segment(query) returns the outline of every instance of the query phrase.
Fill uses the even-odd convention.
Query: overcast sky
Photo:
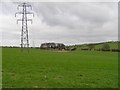
[[[55,2],[34,2],[36,3],[31,2],[28,4],[31,4],[33,8],[34,9],[30,12],[34,12],[35,16],[33,19],[33,24],[28,23],[29,36],[30,46],[33,46],[33,41],[35,45],[36,46],[40,46],[41,43],[48,42],[52,42],[63,43],[66,45],[71,45],[85,43],[101,42],[105,41],[118,40],[118,3],[116,2]],[[17,5],[21,3],[3,2],[5,3],[0,3],[1,7],[0,8],[1,9],[0,14],[0,21],[1,19],[0,26],[0,33],[2,33],[2,45],[9,45],[20,46],[21,25],[21,23],[17,24],[16,23],[17,18],[15,18],[15,13],[18,12],[17,9]]]

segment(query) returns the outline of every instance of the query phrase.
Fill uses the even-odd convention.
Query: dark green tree
[[[95,45],[93,44],[88,44],[89,51],[90,50],[91,50],[95,48]]]
[[[106,44],[103,44],[102,49],[103,50],[110,50],[110,47],[108,43],[104,43]]]

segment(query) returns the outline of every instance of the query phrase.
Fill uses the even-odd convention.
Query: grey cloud
[[[90,24],[91,25],[89,26],[94,28],[102,25],[106,22],[110,21],[111,20],[110,17],[110,13],[109,15],[110,8],[104,6],[103,8],[102,5],[103,7],[102,2],[101,4],[95,3],[39,3],[37,8],[36,6],[35,8],[36,12],[40,12],[38,13],[38,17],[40,14],[43,18],[43,22],[47,23],[49,25],[54,26],[58,25],[65,26],[69,28],[75,28],[79,27],[77,28],[83,27],[80,25],[84,24],[85,25],[86,23],[86,26]]]
[[[69,2],[65,3],[59,3],[61,2],[56,3],[54,2],[40,3],[36,2],[38,3],[29,3],[33,6],[33,10],[35,14],[35,16],[33,20],[33,25],[29,25],[29,34],[30,42],[32,42],[34,40],[37,45],[40,45],[40,43],[45,42],[62,42],[68,45],[71,44],[75,44],[89,42],[97,42],[109,40],[117,40],[118,31],[117,26],[118,28],[117,21],[118,18],[117,13],[117,3],[91,3],[87,2],[83,3],[78,2],[72,3]],[[12,22],[12,17],[9,22],[7,22],[7,18],[4,22],[4,24],[2,28],[0,28],[4,30],[4,41],[9,41],[13,40],[13,38],[18,45],[18,41],[20,41],[20,33],[21,27],[15,26],[16,25],[11,23],[15,22],[16,24],[16,18],[15,20],[14,18]],[[8,16],[9,17],[15,13],[16,11],[17,3],[8,4],[6,3],[7,6],[3,7],[4,12],[3,15],[9,13]],[[9,12],[8,8],[11,7],[10,5],[12,5],[13,11],[12,8]],[[7,35],[9,31],[10,28],[11,30],[8,36]],[[6,28],[5,26],[5,23],[8,24]],[[10,13],[11,11],[11,15]]]

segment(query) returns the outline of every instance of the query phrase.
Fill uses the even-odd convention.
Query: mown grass
[[[3,88],[30,88],[79,88],[117,88],[118,86],[118,53],[109,52],[105,52],[85,51],[81,51],[65,52],[47,51],[36,49],[30,49],[28,54],[28,52],[27,51],[21,52],[19,48],[3,48],[2,53],[2,62],[3,74],[2,72],[3,78]]]

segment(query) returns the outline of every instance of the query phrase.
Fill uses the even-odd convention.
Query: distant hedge
[[[111,52],[109,51],[114,52],[120,52],[120,49],[94,49],[94,51],[108,51]],[[84,50],[87,51],[85,50],[90,51],[92,50],[82,48],[81,50]]]

